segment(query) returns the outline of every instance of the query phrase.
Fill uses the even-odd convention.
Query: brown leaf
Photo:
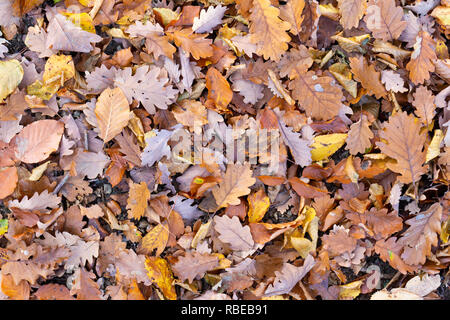
[[[53,152],[57,150],[64,130],[64,123],[54,120],[38,120],[26,126],[14,139],[16,147],[16,155],[18,159],[26,163],[36,163],[45,160]]]
[[[414,100],[412,104],[416,109],[416,114],[420,119],[422,123],[428,128],[431,123],[436,112],[435,113],[436,106],[434,102],[435,98],[431,91],[424,86],[419,86],[416,90],[414,94],[413,93]]]
[[[147,187],[146,183],[142,181],[138,184],[130,181],[130,186],[129,195],[127,201],[128,215],[130,219],[135,218],[133,219],[139,220],[143,216],[148,205],[148,201],[150,198],[150,192]]]
[[[40,287],[34,294],[39,300],[75,300],[70,294],[70,292],[68,288],[62,285],[50,283],[51,284],[46,284]]]
[[[349,58],[351,70],[356,80],[360,82],[363,87],[367,90],[368,94],[373,95],[378,99],[387,95],[385,88],[381,82],[380,73],[375,70],[375,66],[373,64],[369,65],[364,57],[361,56],[357,57],[351,57]]]
[[[346,149],[348,149],[353,156],[359,153],[365,153],[366,149],[370,148],[372,145],[370,139],[372,139],[374,136],[372,132],[369,127],[370,124],[368,120],[366,115],[362,115],[359,121],[351,125],[346,142],[347,144]]]
[[[285,21],[291,24],[289,31],[294,35],[298,35],[302,29],[301,26],[304,18],[302,14],[305,4],[305,0],[288,0],[284,6],[280,6],[280,18]]]
[[[254,0],[250,10],[251,13],[249,17],[250,22],[250,26],[249,28],[252,42],[257,45],[257,54],[262,56],[266,59],[270,59],[275,61],[279,61],[282,55],[288,48],[288,43],[291,39],[286,31],[290,29],[291,27],[290,23],[279,19],[280,10],[272,5],[269,0]]]
[[[173,40],[177,46],[182,46],[183,50],[191,54],[194,59],[198,60],[201,58],[205,58],[209,57],[213,55],[212,41],[209,39],[205,39],[206,34],[197,34],[192,31],[192,29],[188,28],[183,29],[179,28],[169,28],[166,33]]]
[[[29,283],[25,280],[21,280],[19,284],[17,285],[15,284],[12,276],[10,275],[3,275],[1,278],[1,290],[3,294],[7,295],[10,299],[15,300],[28,300],[30,295],[30,288],[31,290]]]
[[[240,202],[239,197],[247,195],[250,193],[249,187],[253,185],[256,181],[256,179],[252,177],[252,172],[249,165],[232,164],[232,163],[228,165],[222,182],[211,191],[216,201],[217,207],[219,209],[223,207],[227,207],[229,205],[238,205]]]
[[[367,7],[367,0],[338,0],[338,4],[341,15],[340,21],[342,25],[345,29],[349,29],[358,27],[360,19],[361,19],[365,12]]]
[[[206,75],[206,87],[208,90],[208,99],[212,100],[219,111],[223,111],[227,110],[227,105],[231,102],[233,95],[230,85],[226,79],[218,70],[213,67],[210,67]]]
[[[441,231],[441,224],[442,208],[439,203],[435,203],[426,211],[419,214],[415,217],[404,222],[410,226],[399,240],[398,242],[404,247],[401,257],[406,263],[411,265],[424,264],[427,258],[431,253],[431,246],[436,246],[438,243],[438,235]]]
[[[225,215],[221,217],[217,216],[214,219],[214,228],[219,234],[218,238],[223,242],[229,244],[232,250],[241,251],[245,251],[253,249],[254,242],[250,230],[248,226],[243,227],[240,222],[238,217],[229,218],[229,217]]]
[[[130,116],[130,111],[127,99],[123,92],[120,88],[112,89],[108,88],[103,91],[98,100],[96,105],[95,112],[100,133],[99,135],[105,143],[111,140],[121,132],[123,128],[127,126]]]
[[[414,116],[409,115],[405,112],[399,112],[390,117],[389,121],[385,126],[385,130],[379,133],[381,137],[385,142],[376,142],[377,145],[383,153],[398,161],[394,163],[387,162],[387,167],[393,171],[401,174],[399,181],[403,183],[414,183],[418,182],[420,178],[427,170],[423,165],[425,161],[425,153],[422,149],[426,140],[425,132],[420,133],[420,124]]]
[[[293,90],[292,93],[293,98],[298,101],[300,105],[305,111],[307,116],[321,120],[329,120],[338,115],[341,106],[342,90],[331,83],[334,81],[331,77],[325,76],[318,77],[313,71],[309,71],[303,74],[295,72],[294,76],[289,84],[289,89]]]
[[[411,55],[411,59],[406,66],[406,69],[411,73],[409,74],[411,81],[415,84],[419,84],[423,83],[430,78],[430,72],[434,72],[435,68],[433,63],[437,58],[435,51],[435,42],[431,36],[425,31],[421,30],[416,38],[416,42],[414,45],[414,50]]]
[[[327,194],[327,191],[312,186],[304,182],[297,177],[293,177],[288,180],[292,187],[296,192],[298,195],[303,197],[310,198],[318,198],[323,196]]]
[[[15,167],[2,167],[4,168],[0,168],[0,181],[4,181],[3,182],[0,189],[0,199],[3,199],[12,194],[16,188],[18,180],[17,168]]]
[[[364,19],[367,25],[367,27],[372,33],[375,38],[385,41],[391,41],[398,38],[406,27],[407,23],[402,21],[403,13],[403,8],[395,6],[395,0],[370,0],[366,15]]]
[[[141,242],[139,245],[138,252],[150,255],[156,249],[155,255],[158,256],[163,252],[167,244],[169,237],[169,230],[167,224],[159,224],[156,226],[142,238]]]
[[[70,291],[71,296],[77,294],[77,300],[101,300],[101,292],[99,289],[99,285],[94,281],[95,275],[91,272],[88,271],[83,268],[80,268],[75,271],[74,278],[74,283]]]
[[[172,267],[174,274],[182,281],[188,280],[191,284],[194,279],[199,279],[203,277],[206,272],[214,269],[219,266],[219,259],[216,255],[204,254],[199,253],[196,251],[189,251],[191,252],[186,252],[185,256],[179,257],[178,260]]]

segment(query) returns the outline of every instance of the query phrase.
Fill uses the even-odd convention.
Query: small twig
[[[52,193],[55,194],[57,194],[63,186],[67,181],[69,179],[70,175],[68,172],[57,185],[53,191]]]
[[[84,146],[86,151],[89,151],[89,143],[87,130],[85,130],[84,133]]]
[[[400,277],[401,273],[398,271],[394,276],[384,288],[385,289],[386,289],[391,285]]]

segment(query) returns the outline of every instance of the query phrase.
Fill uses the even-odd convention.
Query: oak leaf
[[[252,42],[257,45],[257,54],[262,55],[264,59],[268,59],[276,61],[280,60],[281,56],[288,48],[288,43],[291,39],[287,32],[291,27],[290,23],[282,20],[279,18],[280,10],[272,5],[269,0],[253,0],[253,5],[250,9],[251,14],[249,15],[250,24],[249,28]]]
[[[18,199],[12,200],[7,203],[10,208],[17,208],[22,210],[47,212],[47,208],[53,209],[59,207],[61,203],[61,197],[55,194],[51,193],[50,194],[48,190],[44,190],[42,193],[35,192],[32,197],[28,198],[28,196],[23,197],[20,201]]]
[[[74,283],[70,291],[70,295],[77,295],[77,300],[101,300],[102,296],[98,283],[94,281],[95,275],[91,272],[90,272],[83,268],[80,268],[75,271],[74,278]]]
[[[426,140],[425,132],[420,133],[420,124],[415,117],[404,112],[399,112],[389,118],[389,123],[386,123],[384,131],[380,131],[380,136],[385,142],[376,142],[382,153],[398,161],[395,163],[387,163],[387,167],[394,172],[401,174],[399,181],[403,183],[417,183],[421,176],[428,170],[423,165],[425,161],[425,153],[422,149]]]
[[[129,196],[127,200],[127,209],[129,209],[128,214],[130,219],[133,218],[138,220],[143,216],[148,205],[148,201],[150,198],[150,192],[147,187],[147,184],[143,181],[139,183],[140,184],[136,183],[130,182]]]
[[[219,258],[215,255],[206,254],[202,254],[196,251],[189,251],[191,252],[186,252],[185,256],[179,257],[177,262],[172,265],[173,273],[182,281],[188,280],[191,284],[195,278],[196,279],[203,277],[206,272],[214,269],[219,266]]]
[[[435,66],[433,63],[437,58],[435,51],[435,42],[428,32],[422,30],[417,35],[413,53],[411,55],[411,60],[407,63],[406,68],[410,73],[409,74],[411,81],[415,84],[419,84],[423,83],[430,78],[430,72],[435,71]]]
[[[90,32],[85,31],[80,27],[73,23],[63,15],[58,13],[50,21],[47,29],[47,33],[52,36],[47,37],[46,46],[51,49],[65,51],[82,52],[89,53],[93,48],[91,44],[99,42],[103,39],[99,36]]]
[[[238,217],[234,216],[231,218],[225,215],[221,217],[217,216],[214,219],[214,228],[219,234],[218,239],[225,243],[230,245],[231,249],[237,251],[245,251],[250,250],[254,247],[254,243],[250,229],[248,226],[243,227],[240,222]]]
[[[284,294],[288,294],[294,287],[298,282],[302,280],[305,275],[313,268],[316,263],[312,255],[308,255],[304,261],[303,265],[301,267],[297,267],[289,263],[284,263],[282,269],[279,271],[275,271],[275,279],[273,284],[269,285],[265,291],[263,296],[271,296]]]
[[[295,73],[294,77],[291,77],[291,81],[289,84],[289,89],[291,89],[293,98],[299,102],[301,107],[305,110],[307,116],[320,120],[329,120],[338,115],[341,106],[342,90],[334,84],[333,86],[334,79],[327,76],[317,76],[314,71],[309,71],[303,74]]]
[[[308,140],[301,138],[301,134],[296,132],[291,128],[286,125],[282,119],[279,119],[278,122],[282,138],[285,143],[290,149],[292,155],[294,159],[295,163],[303,167],[308,165],[312,163],[311,156],[311,148],[309,147],[310,143]]]
[[[115,137],[115,141],[119,144],[120,152],[124,154],[124,157],[127,161],[135,166],[141,166],[141,158],[140,160],[141,151],[138,144],[137,145],[137,140],[134,135],[127,130],[123,130],[123,132]]]
[[[228,165],[222,182],[211,191],[215,199],[218,209],[225,207],[229,205],[238,205],[240,202],[239,197],[247,195],[250,193],[249,187],[253,185],[256,181],[256,179],[252,177],[252,172],[249,165],[233,164],[232,163]]]
[[[169,237],[169,231],[167,223],[162,224],[160,223],[147,233],[142,239],[140,243],[138,251],[150,255],[156,249],[155,256],[159,256],[164,250],[167,244]]]
[[[384,261],[389,263],[392,267],[396,269],[403,274],[406,274],[415,270],[415,268],[405,263],[400,256],[401,255],[402,245],[398,242],[396,237],[392,237],[386,240],[382,239],[375,243],[374,248],[375,252],[380,255],[380,258]]]
[[[304,18],[302,14],[305,4],[305,0],[288,0],[284,6],[280,6],[280,18],[285,21],[291,24],[291,26],[289,30],[293,35],[297,35],[301,32],[302,28],[302,23]]]
[[[385,41],[391,41],[398,38],[406,27],[407,22],[402,21],[403,13],[403,8],[395,6],[395,0],[370,0],[366,15],[364,19],[367,25],[367,27],[372,33],[375,38]]]
[[[219,4],[219,5],[215,7],[211,6],[206,10],[202,9],[199,17],[195,17],[193,21],[192,30],[196,33],[210,33],[212,30],[214,28],[222,23],[222,19],[228,7],[224,7]]]
[[[161,76],[161,69],[157,67],[145,65],[142,65],[136,69],[134,75],[132,75],[132,68],[129,67],[117,72],[114,79],[114,84],[121,89],[127,98],[130,104],[134,98],[141,103],[150,114],[155,114],[156,110],[155,107],[162,109],[167,109],[168,105],[174,100],[177,91],[167,84],[169,79]]]
[[[40,5],[45,1],[43,0],[13,0],[12,3],[12,7],[14,10],[15,15],[20,17],[29,12],[34,8]]]
[[[381,80],[384,85],[385,83],[385,87],[387,91],[391,91],[396,93],[399,92],[404,92],[408,91],[408,89],[404,87],[404,82],[400,75],[391,70],[383,70],[381,73]]]
[[[29,283],[25,280],[21,280],[17,286],[14,282],[14,278],[10,275],[1,275],[1,292],[6,295],[13,300],[28,300],[30,295],[30,287]]]
[[[435,98],[431,91],[424,86],[419,86],[416,90],[414,94],[413,93],[414,100],[412,104],[416,109],[416,113],[418,117],[419,117],[421,121],[427,128],[432,122],[436,112],[436,106],[434,102]]]
[[[399,240],[399,244],[403,245],[403,252],[401,256],[406,263],[411,265],[424,264],[427,258],[431,253],[431,246],[436,246],[438,243],[438,235],[441,231],[441,225],[442,207],[439,203],[435,203],[426,211],[419,214],[415,217],[404,222],[410,226]]]
[[[31,261],[9,261],[2,265],[2,274],[10,274],[12,277],[16,285],[19,285],[22,280],[26,280],[33,286],[39,278],[42,277],[45,279],[52,271],[44,268],[41,266]]]
[[[338,5],[341,16],[340,21],[342,25],[345,29],[349,29],[358,27],[360,19],[361,19],[365,12],[367,7],[367,0],[338,0]]]
[[[360,56],[358,57],[353,57],[349,58],[351,70],[356,80],[360,82],[363,87],[367,90],[368,94],[373,95],[378,99],[387,95],[386,89],[381,82],[380,77],[380,73],[375,70],[375,66],[373,64],[369,65],[364,57]]]
[[[210,39],[205,39],[206,34],[199,34],[193,33],[192,29],[187,28],[183,29],[177,28],[169,28],[167,31],[167,35],[174,41],[176,45],[181,47],[185,51],[191,54],[194,59],[198,60],[201,58],[207,58],[213,55],[213,51],[212,42]]]
[[[83,176],[87,176],[90,179],[95,179],[98,175],[102,175],[105,167],[109,164],[110,160],[102,151],[98,152],[99,153],[84,151],[80,151],[80,149],[74,159],[75,163],[76,173]]]
[[[370,124],[368,120],[366,115],[362,115],[358,122],[351,125],[349,130],[347,139],[346,141],[347,145],[346,149],[348,149],[353,156],[359,153],[365,153],[366,149],[370,148],[372,145],[370,141],[374,136],[372,132],[369,127]]]

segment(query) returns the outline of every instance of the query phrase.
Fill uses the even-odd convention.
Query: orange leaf
[[[18,181],[18,176],[16,167],[3,167],[5,168],[0,168],[0,181],[2,181],[2,184],[0,190],[0,199],[4,199],[5,198],[14,192],[15,189]]]
[[[154,253],[152,252],[156,249],[155,255],[158,256],[163,252],[167,244],[169,237],[169,230],[167,224],[159,224],[155,227],[142,238],[138,251],[148,255]]]
[[[145,268],[147,272],[148,277],[160,288],[166,298],[170,300],[177,300],[177,295],[175,289],[173,285],[174,280],[172,272],[168,263],[166,260],[158,257],[146,257],[145,264]]]
[[[129,196],[127,202],[127,209],[129,209],[128,215],[130,218],[139,219],[143,216],[148,205],[148,201],[150,198],[150,191],[148,190],[146,182],[143,181],[138,184],[130,181],[130,185]]]
[[[51,153],[57,150],[64,130],[64,123],[54,120],[39,120],[28,125],[14,138],[16,149],[16,155],[19,160],[26,163],[37,163],[48,158]]]
[[[264,189],[261,189],[256,192],[248,196],[249,208],[248,216],[249,218],[249,222],[251,223],[258,222],[262,219],[269,208],[270,204],[270,202],[269,197],[265,194]]]
[[[208,99],[212,100],[219,111],[223,111],[227,110],[226,106],[231,102],[233,95],[230,85],[226,79],[218,70],[213,67],[210,67],[206,75],[206,86],[208,90]]]

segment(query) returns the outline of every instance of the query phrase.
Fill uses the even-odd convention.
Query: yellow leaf
[[[159,224],[154,228],[149,232],[148,232],[142,240],[140,245],[140,249],[146,254],[151,254],[155,248],[156,250],[155,256],[159,256],[163,252],[167,244],[169,237],[169,231],[167,225]]]
[[[29,95],[34,95],[41,99],[45,100],[49,100],[59,89],[64,83],[66,81],[74,77],[75,75],[75,69],[73,61],[71,56],[61,55],[53,55],[48,59],[46,63],[43,77],[43,81],[37,80],[32,84],[27,87],[27,91]]]
[[[444,134],[443,134],[442,130],[438,129],[434,131],[434,135],[430,144],[428,147],[426,155],[426,161],[424,162],[428,162],[433,159],[440,155],[440,145],[444,138]]]
[[[450,231],[450,218],[448,218],[446,222],[442,225],[440,237],[443,242],[446,243],[448,242]]]
[[[196,248],[199,242],[205,238],[209,231],[211,225],[211,221],[213,220],[209,220],[208,222],[203,224],[200,226],[191,243],[191,246],[192,248]]]
[[[261,189],[256,192],[248,196],[249,208],[248,215],[249,219],[249,223],[255,223],[261,221],[264,216],[269,208],[270,204],[270,199],[265,193],[263,189]]]
[[[164,26],[166,26],[171,22],[178,19],[179,16],[180,15],[175,12],[167,8],[153,8],[153,10],[161,19]]]
[[[166,298],[170,300],[176,300],[177,298],[176,292],[173,284],[174,280],[172,272],[168,263],[165,259],[157,257],[146,257],[145,264],[145,269],[146,267],[148,277],[159,287]]]
[[[63,12],[62,14],[68,18],[73,24],[79,27],[85,31],[90,32],[95,34],[96,33],[93,19],[92,18],[88,13],[79,13]]]
[[[8,219],[0,219],[0,236],[1,236],[7,232],[8,231],[8,227],[9,223],[8,224]]]
[[[346,38],[342,36],[342,32],[338,34],[331,37],[331,39],[336,40],[342,48],[343,49],[347,52],[362,52],[361,44],[369,39],[370,39],[370,35],[366,34],[359,36],[352,37]]]
[[[44,83],[48,84],[54,82],[59,82],[62,84],[66,81],[74,77],[75,75],[75,67],[71,56],[67,55],[52,55],[47,61],[45,67],[43,78]]]
[[[47,168],[50,162],[51,161],[46,161],[46,162],[37,167],[34,168],[29,178],[27,179],[30,181],[37,181],[40,179]]]
[[[314,138],[314,142],[311,146],[312,150],[311,151],[312,161],[319,161],[327,159],[333,154],[341,147],[343,146],[348,135],[346,134],[334,133],[336,134],[331,134],[318,136]]]
[[[439,24],[445,28],[448,28],[446,27],[450,26],[450,6],[438,6],[432,11],[431,16],[435,18]]]
[[[150,198],[150,191],[148,190],[146,182],[143,181],[138,184],[136,183],[130,182],[130,186],[129,195],[127,202],[127,206],[126,208],[130,210],[128,213],[129,218],[139,219],[143,216],[148,205],[148,201]]]
[[[309,253],[315,249],[312,242],[308,239],[300,237],[291,237],[290,239],[290,243],[295,250],[299,253],[302,258],[306,258],[306,257]]]
[[[357,183],[359,178],[359,176],[353,164],[353,157],[351,156],[349,156],[346,161],[345,168],[345,172],[350,179],[352,183]]]
[[[336,79],[344,88],[347,92],[349,92],[355,99],[357,96],[357,84],[358,83],[353,80],[352,79],[352,75],[350,71],[350,69],[348,65],[343,63],[335,63],[329,67],[329,70]]]
[[[19,61],[15,60],[11,60],[7,61],[0,61],[0,103],[2,103],[6,97],[10,94],[15,90],[22,80],[24,73],[24,71]]]
[[[340,286],[339,299],[353,299],[357,297],[361,292],[360,288],[363,282],[363,280],[359,280],[346,284]]]
[[[226,258],[225,257],[223,254],[218,253],[214,253],[213,255],[218,257],[219,261],[219,265],[215,268],[213,270],[225,269],[230,267],[232,263],[231,261]]]

